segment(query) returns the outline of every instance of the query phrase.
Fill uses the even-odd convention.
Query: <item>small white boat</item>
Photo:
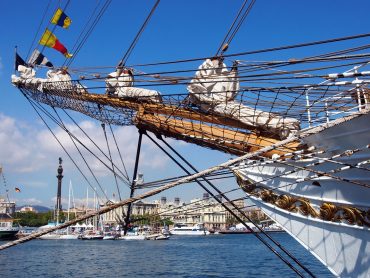
[[[168,235],[162,234],[154,238],[154,240],[167,240],[171,237]]]
[[[103,235],[95,234],[86,234],[88,235],[83,235],[78,237],[78,239],[87,240],[101,240],[105,237]]]
[[[104,240],[114,240],[118,238],[118,235],[114,233],[108,232],[106,233],[104,233],[103,241]]]
[[[174,229],[173,227],[170,231],[170,234],[175,235],[209,235],[210,233],[204,226],[203,224],[199,223],[191,227],[190,227],[185,224],[175,224]]]
[[[153,234],[146,236],[147,241],[148,240],[168,240],[170,238],[169,234],[159,233],[155,233],[157,234]]]
[[[78,239],[79,235],[80,234],[62,234],[61,236],[60,234],[60,239],[64,239],[68,240],[73,239]]]
[[[86,233],[78,236],[78,239],[87,240],[102,240],[104,237],[104,235],[99,232],[91,231],[87,231]]]
[[[126,240],[146,240],[146,235],[140,234],[127,234],[125,235],[120,237],[117,239]]]
[[[142,228],[143,227],[135,227],[130,229],[129,229],[126,234],[127,235],[124,235],[124,231],[121,231],[121,235],[119,238],[119,239],[128,240],[144,240],[147,238],[148,232],[147,230]]]
[[[60,239],[61,235],[57,233],[49,233],[44,235],[43,235],[39,237],[39,239],[46,240],[53,240]]]

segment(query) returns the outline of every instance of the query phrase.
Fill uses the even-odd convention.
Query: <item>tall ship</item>
[[[370,74],[369,33],[237,53],[227,53],[232,40],[225,39],[216,55],[200,58],[134,66],[129,66],[125,57],[115,67],[99,74],[84,72],[83,77],[77,69],[62,67],[49,68],[46,77],[36,76],[35,64],[18,65],[18,74],[12,75],[12,82],[36,110],[39,116],[51,118],[77,142],[77,138],[66,128],[55,108],[65,111],[71,110],[79,112],[99,121],[104,125],[135,126],[139,129],[139,146],[143,135],[153,134],[162,141],[164,137],[173,138],[230,154],[235,156],[229,161],[178,181],[187,182],[226,170],[235,175],[238,184],[252,202],[280,225],[330,270],[333,274],[343,277],[370,277],[370,166],[370,126],[370,101],[369,78]],[[302,48],[306,48],[324,46],[321,52],[314,55],[270,60],[245,60],[246,55]],[[190,62],[198,62],[198,69],[176,71],[167,69],[146,72],[137,68],[154,65],[160,67]],[[253,2],[242,7],[235,22],[240,22],[249,12]],[[183,86],[183,93],[163,93],[158,88],[171,88],[171,86]],[[339,44],[349,40],[353,46],[344,48]],[[134,196],[134,187],[131,187],[130,199]],[[114,207],[106,206],[107,211]],[[52,108],[45,112],[46,107]]]

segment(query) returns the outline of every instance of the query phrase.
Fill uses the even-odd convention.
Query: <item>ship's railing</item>
[[[346,90],[332,96],[321,99],[316,100],[311,102],[309,98],[309,93],[306,94],[306,110],[308,122],[308,127],[312,127],[326,122],[326,123],[339,118],[362,110],[369,107],[369,92],[365,89],[361,87],[359,95],[356,89],[356,95],[353,89]],[[311,115],[314,113],[314,117]]]

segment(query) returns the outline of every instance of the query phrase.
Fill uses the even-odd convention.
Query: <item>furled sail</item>
[[[161,101],[160,93],[158,91],[141,88],[137,88],[133,87],[134,85],[134,78],[131,69],[122,69],[118,68],[115,72],[110,73],[106,79],[107,93],[119,96],[118,97],[143,98],[148,101],[157,102]]]
[[[246,106],[239,102],[234,100],[239,90],[239,83],[236,65],[230,72],[224,63],[218,58],[207,59],[199,68],[194,77],[191,81],[187,88],[191,96],[190,99],[195,105],[199,106],[202,110],[212,112],[218,115],[230,117],[251,126],[274,132],[281,138],[286,138],[290,135],[298,131],[300,127],[299,121],[293,118],[285,117],[285,118],[273,113],[266,112],[250,107]]]

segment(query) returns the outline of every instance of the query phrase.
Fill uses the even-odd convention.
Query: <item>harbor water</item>
[[[107,241],[103,240],[93,241],[71,240],[35,240],[0,252],[0,277],[140,277],[262,277],[297,277],[297,275],[251,234],[240,234],[238,235],[182,236],[172,236],[170,240],[162,241],[127,241],[123,240]],[[275,233],[271,235],[285,247],[311,271],[318,277],[334,277],[323,265],[286,233]]]

